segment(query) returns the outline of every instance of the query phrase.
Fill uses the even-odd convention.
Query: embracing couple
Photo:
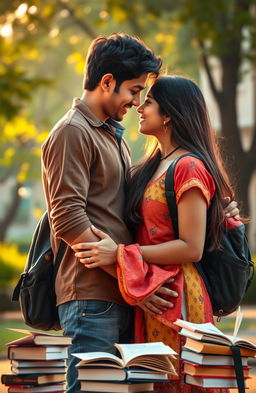
[[[79,384],[75,365],[78,361],[71,353],[95,351],[105,351],[115,353],[114,343],[141,341],[163,341],[180,354],[182,342],[172,323],[177,317],[200,323],[213,320],[209,297],[193,263],[200,260],[207,235],[214,247],[219,244],[220,228],[226,215],[238,217],[239,212],[234,201],[234,194],[222,165],[213,133],[210,127],[207,110],[202,93],[195,83],[187,78],[174,76],[160,76],[161,60],[138,39],[124,34],[114,34],[107,37],[98,37],[92,43],[89,49],[86,63],[82,97],[74,99],[72,107],[52,130],[42,148],[42,164],[43,182],[50,221],[53,250],[57,253],[60,239],[64,240],[68,245],[57,275],[56,284],[57,303],[63,334],[74,338],[68,361],[67,384],[67,393],[79,392]],[[120,124],[128,110],[136,106],[140,117],[138,129],[141,134],[155,136],[155,144],[138,165],[131,169],[129,148],[123,137],[124,128]],[[191,156],[183,156],[176,165],[174,178],[179,227],[179,238],[175,239],[171,220],[165,196],[165,175],[170,164],[175,158],[190,152],[198,154],[202,160]],[[177,375],[169,382],[156,387],[157,392],[168,393],[201,392],[205,390],[183,384],[179,358],[175,364]],[[125,289],[134,277],[138,278],[134,296],[131,300]],[[152,75],[153,79],[144,102],[140,104],[140,95]],[[157,284],[151,280],[145,285],[150,274],[157,279]],[[225,389],[213,389],[212,393],[225,392]],[[207,211],[210,207],[210,216],[207,224]],[[145,265],[148,274],[144,277]]]

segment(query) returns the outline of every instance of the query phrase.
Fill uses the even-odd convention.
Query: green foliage
[[[251,44],[241,47],[241,55],[246,57],[250,54],[252,56],[255,48],[255,44],[252,39],[256,32],[255,16],[251,8],[256,4],[255,0],[248,0],[244,1],[234,0],[217,0],[213,2],[206,2],[202,0],[180,0],[180,11],[179,15],[182,21],[191,23],[198,41],[209,42],[206,49],[208,53],[218,57],[232,54],[236,45],[241,45],[241,37]],[[246,36],[244,30],[246,28]]]
[[[4,357],[7,358],[7,351],[6,344],[11,341],[12,341],[21,337],[20,333],[13,332],[7,329],[8,328],[12,328],[27,329],[27,326],[23,323],[25,322],[21,321],[16,320],[12,321],[6,320],[7,321],[2,320],[0,324],[0,357]]]
[[[24,268],[26,260],[26,254],[20,253],[18,249],[17,245],[13,244],[12,245],[8,244],[3,244],[3,242],[0,246],[0,288],[8,287],[15,283],[19,277]]]
[[[11,341],[15,340],[24,336],[24,334],[18,333],[7,329],[9,328],[24,329],[29,330],[29,327],[21,320],[10,320],[6,319],[8,320],[1,320],[0,323],[0,358],[5,357],[3,358],[7,358],[7,351],[6,344]],[[47,333],[58,334],[62,334],[62,331],[50,331]]]

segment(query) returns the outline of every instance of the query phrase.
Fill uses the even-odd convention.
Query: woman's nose
[[[144,112],[143,111],[143,104],[141,105],[137,108],[137,112],[140,113]]]

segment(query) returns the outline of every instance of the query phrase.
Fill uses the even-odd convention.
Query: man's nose
[[[137,108],[140,104],[140,97],[138,96],[136,98],[135,96],[132,102],[134,107],[135,105]]]

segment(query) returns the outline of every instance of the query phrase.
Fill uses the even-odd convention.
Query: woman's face
[[[146,135],[150,135],[157,136],[159,132],[164,130],[164,116],[160,112],[160,108],[157,102],[153,97],[149,89],[144,102],[136,111],[140,114],[139,123],[139,132]]]

